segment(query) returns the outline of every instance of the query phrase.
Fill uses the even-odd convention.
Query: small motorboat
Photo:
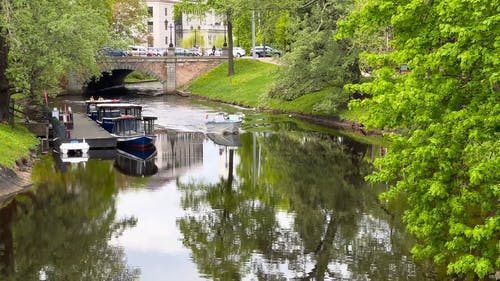
[[[73,139],[68,142],[64,142],[60,144],[59,149],[61,153],[61,157],[63,158],[74,157],[88,157],[89,145],[84,139],[81,141]]]
[[[208,133],[225,134],[235,134],[239,133],[239,129],[243,121],[244,114],[229,114],[222,112],[220,112],[213,115],[206,115],[206,120],[205,124]]]

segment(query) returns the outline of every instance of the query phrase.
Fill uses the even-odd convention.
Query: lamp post
[[[224,40],[223,47],[227,47],[226,34],[226,22],[224,22]]]
[[[169,47],[171,48],[173,47],[172,38],[172,30],[173,26],[171,22],[169,27],[170,29],[170,42]]]
[[[195,27],[194,32],[194,46],[192,47],[196,47],[196,40],[197,34],[197,30]]]
[[[240,47],[240,43],[239,34],[240,29],[238,25],[237,30],[237,47]]]

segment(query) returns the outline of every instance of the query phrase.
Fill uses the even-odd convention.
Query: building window
[[[152,21],[148,21],[148,32],[152,33],[153,31],[153,22]]]
[[[168,8],[166,8],[164,9],[165,13],[165,14],[163,15],[168,16]]]
[[[166,19],[164,22],[165,26],[165,30],[168,30],[168,22]]]
[[[166,36],[165,39],[165,44],[169,44],[168,40],[168,36]]]
[[[150,17],[153,17],[153,7],[148,7],[148,12]]]

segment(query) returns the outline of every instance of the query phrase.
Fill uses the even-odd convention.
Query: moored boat
[[[142,116],[142,106],[140,105],[129,103],[104,103],[96,105],[97,111],[97,117],[95,121],[108,132],[112,133],[115,122],[113,120],[120,117],[125,116],[131,116],[141,118]]]
[[[97,120],[97,104],[112,104],[121,103],[121,99],[101,99],[103,98],[95,99],[91,98],[91,99],[85,101],[86,111],[87,116],[93,120]]]
[[[81,141],[73,139],[66,142],[61,143],[59,146],[59,150],[62,158],[75,157],[88,157],[88,152],[90,147],[88,143],[84,139]]]
[[[158,117],[146,116],[142,116],[142,106],[140,105],[127,103],[106,103],[102,104],[97,104],[97,118],[96,122],[104,129],[109,132],[112,136],[116,137],[118,146],[126,147],[139,150],[148,149],[149,146],[154,145],[154,141],[155,137],[154,132],[154,124]]]
[[[155,135],[154,134],[154,123],[157,118],[155,117],[139,117],[127,115],[125,115],[118,117],[114,117],[104,118],[103,125],[112,122],[111,130],[109,132],[116,137],[118,147],[126,147],[131,149],[142,150],[148,149],[152,146],[154,146]]]

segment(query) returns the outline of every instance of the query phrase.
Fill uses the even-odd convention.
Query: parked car
[[[256,50],[252,49],[251,48],[250,55],[253,56],[254,51],[258,57],[264,57],[281,56],[281,51],[272,48],[268,46],[260,46],[256,46],[255,49]]]
[[[123,57],[128,55],[126,51],[117,49],[111,49],[110,47],[106,47],[102,49],[102,54],[112,56],[119,57]]]
[[[202,56],[202,53],[200,49],[198,48],[194,47],[189,49],[188,50],[189,55],[198,56]]]
[[[147,55],[150,56],[162,56],[166,53],[166,49],[164,48],[160,48],[148,47],[147,51]]]
[[[246,55],[246,51],[243,48],[239,47],[233,47],[233,56],[236,57],[241,57]]]
[[[176,47],[175,50],[175,55],[178,56],[187,56],[192,55],[191,52],[187,49],[182,48],[180,47]]]
[[[146,56],[148,52],[147,53],[147,48],[143,46],[129,46],[129,50],[128,55],[133,56]]]

